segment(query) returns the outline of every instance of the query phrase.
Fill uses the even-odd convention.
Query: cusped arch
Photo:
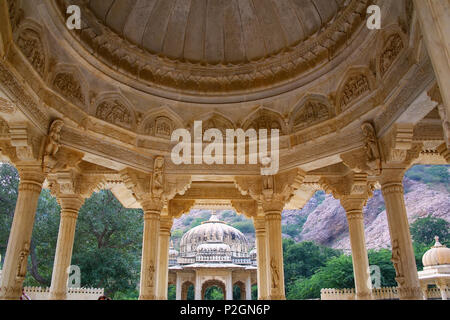
[[[260,107],[249,115],[243,122],[243,126],[244,130],[252,128],[257,131],[260,129],[267,129],[269,133],[271,129],[277,129],[280,131],[280,135],[287,134],[287,128],[285,122],[283,118],[279,113],[272,110],[264,107]]]
[[[91,112],[95,115],[96,118],[120,127],[131,130],[134,130],[136,126],[136,117],[132,105],[122,94],[115,92],[101,94],[93,103],[94,108]]]
[[[330,102],[327,97],[320,95],[314,94],[309,95],[300,100],[293,109],[289,117],[289,126],[291,129],[291,131],[295,131],[304,129],[332,118],[335,114],[335,110]]]
[[[49,53],[48,45],[40,24],[29,18],[27,18],[21,23],[17,31],[14,35],[14,41],[22,53],[42,79],[46,79],[48,72],[48,61]]]
[[[202,133],[209,129],[217,129],[221,131],[224,137],[225,137],[227,129],[235,129],[235,125],[232,120],[227,117],[223,114],[216,111],[212,111],[214,112],[209,112],[203,115],[195,121],[202,121]],[[188,126],[193,130],[193,120]]]
[[[375,79],[369,68],[363,66],[351,68],[346,72],[338,87],[335,104],[336,104],[337,112],[338,114],[348,109],[357,102],[363,98],[369,95],[371,91],[375,89]]]
[[[58,64],[54,69],[49,75],[49,82],[53,89],[74,104],[80,106],[85,110],[88,103],[88,86],[87,82],[80,71],[77,66],[68,64]]]
[[[177,129],[182,127],[182,119],[174,112],[167,106],[164,106],[152,111],[144,116],[138,128],[138,132],[145,135],[153,136],[163,138],[170,139],[173,130]]]
[[[205,294],[207,289],[213,286],[215,286],[221,289],[225,300],[226,294],[226,287],[224,282],[220,280],[216,279],[211,279],[204,281],[201,286],[201,296],[203,301],[205,298]]]

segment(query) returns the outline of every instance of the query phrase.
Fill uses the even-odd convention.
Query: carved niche
[[[404,47],[403,41],[400,35],[396,33],[388,37],[383,48],[382,52],[380,56],[380,69],[381,75],[384,75],[391,66],[396,58],[400,53]]]
[[[370,85],[369,80],[366,74],[362,73],[358,73],[348,77],[343,87],[338,101],[341,111],[345,111],[352,102],[361,96],[370,91]]]
[[[122,103],[118,100],[107,100],[109,101],[104,101],[99,104],[96,111],[96,117],[110,123],[123,127],[130,129],[133,123],[133,118],[131,113],[129,109]]]
[[[295,129],[299,130],[320,122],[324,121],[330,118],[330,114],[329,109],[325,104],[319,101],[313,100],[309,100],[302,106],[295,116],[294,119],[293,125]]]
[[[224,138],[226,135],[226,130],[229,129],[234,129],[234,127],[233,123],[221,115],[215,114],[212,116],[207,120],[202,122],[202,125],[203,135],[207,129],[216,129],[220,130]]]
[[[76,77],[72,73],[66,72],[59,72],[55,77],[53,81],[53,87],[65,97],[76,104],[80,104],[84,106],[85,104],[85,97],[80,83]]]
[[[149,120],[144,126],[143,132],[148,135],[164,138],[170,138],[173,130],[174,130],[174,124],[172,120],[167,117],[163,116],[160,116]]]
[[[270,135],[270,129],[278,129],[281,135],[284,131],[283,120],[278,114],[270,110],[262,109],[252,116],[250,119],[246,121],[247,125],[245,125],[245,129],[254,128],[257,132],[261,129],[266,129]]]
[[[17,41],[17,45],[28,60],[41,77],[44,77],[46,61],[44,47],[41,39],[39,33],[31,29],[27,28],[22,31],[19,35]]]

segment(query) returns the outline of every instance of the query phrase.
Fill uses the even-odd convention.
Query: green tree
[[[224,295],[221,289],[216,286],[212,286],[208,288],[207,288],[205,292],[205,300],[224,300]]]
[[[297,243],[290,239],[283,239],[284,269],[286,288],[289,292],[291,286],[296,280],[301,279],[308,278],[314,274],[320,267],[324,266],[329,259],[340,255],[341,251],[318,245],[313,242],[306,241]]]
[[[423,245],[430,246],[434,244],[434,237],[439,236],[441,242],[445,243],[450,240],[449,237],[450,223],[444,219],[438,218],[429,215],[423,218],[419,218],[410,225],[410,228],[413,241]]]

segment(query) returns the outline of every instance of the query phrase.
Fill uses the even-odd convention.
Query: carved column
[[[448,286],[446,281],[448,281],[445,279],[439,279],[436,284],[440,291],[442,300],[448,300],[447,290]]]
[[[194,299],[197,300],[201,300],[203,299],[202,294],[202,285],[200,281],[200,278],[197,272],[196,271],[195,288],[194,287],[195,294]],[[186,295],[187,297],[187,294]]]
[[[356,293],[356,300],[371,300],[371,292],[372,288],[371,283],[368,257],[366,247],[364,228],[363,208],[367,199],[363,198],[356,198],[349,196],[345,196],[340,199],[341,204],[346,211],[347,218],[349,229],[349,233],[351,246],[354,277]]]
[[[181,277],[176,272],[176,300],[181,300],[182,298],[182,288]]]
[[[267,257],[266,264],[267,262],[268,288],[268,300],[285,300],[284,276],[283,257],[282,239],[281,220],[281,208],[277,210],[272,208],[265,211],[266,242],[267,250]]]
[[[266,245],[265,217],[253,217],[254,222],[256,238],[257,258],[257,272],[258,294],[258,300],[266,300],[268,295],[268,279]]]
[[[233,300],[233,288],[232,279],[232,275],[231,270],[228,275],[226,280],[224,296],[224,300]]]
[[[404,199],[404,193],[402,181],[404,169],[396,169],[384,168],[381,177],[381,181],[382,192],[385,203],[391,241],[392,251],[392,259],[396,272],[396,280],[398,284],[399,299],[414,299],[421,300],[422,296],[418,276],[414,253],[412,243],[407,215]]]
[[[72,196],[65,196],[60,198],[59,201],[61,208],[61,217],[54,263],[50,291],[50,300],[65,300],[67,295],[67,289],[68,271],[71,261],[77,219],[79,210],[84,202],[84,198],[74,195]]]
[[[18,167],[20,178],[20,182],[18,190],[18,196],[12,226],[10,232],[2,273],[0,293],[0,299],[19,299],[21,295],[22,285],[26,274],[27,262],[30,249],[31,236],[39,197],[45,177],[40,166]]]
[[[245,299],[248,300],[252,300],[252,294],[251,277],[251,273],[249,273],[246,280],[245,287]]]
[[[160,216],[162,208],[162,203],[158,201],[154,201],[148,200],[141,203],[144,213],[144,224],[141,267],[140,290],[139,300],[155,300],[157,296],[157,271],[159,259],[158,258],[159,237],[160,231]]]
[[[437,80],[440,88],[442,88],[441,92],[444,104],[446,108],[447,117],[446,121],[450,123],[450,93],[448,89],[450,86],[450,65],[449,61],[450,51],[450,36],[448,30],[450,30],[450,22],[448,18],[450,10],[450,3],[446,1],[420,0],[414,0],[417,16],[420,24],[427,50],[431,59]]]
[[[159,250],[159,262],[157,270],[158,272],[158,285],[157,294],[158,300],[167,300],[168,282],[168,266],[171,229],[174,220],[170,217],[165,216],[160,218]]]

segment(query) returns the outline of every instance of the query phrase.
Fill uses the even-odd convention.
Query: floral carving
[[[45,72],[45,65],[46,61],[44,52],[44,48],[41,39],[39,35],[36,31],[30,29],[26,29],[21,32],[17,41],[17,44],[25,56],[42,78]]]
[[[322,121],[327,120],[330,116],[328,108],[325,104],[317,101],[307,101],[295,118],[294,123],[294,127],[297,129],[301,129]]]
[[[105,101],[101,103],[98,107],[96,112],[96,116],[101,119],[110,123],[114,124],[128,128],[131,128],[132,124],[132,119],[131,112],[122,103],[117,100],[111,101]]]
[[[392,34],[387,40],[382,53],[380,57],[380,71],[383,76],[389,68],[393,63],[395,59],[399,54],[404,47],[402,39],[399,34]]]
[[[74,102],[80,103],[84,106],[85,98],[81,86],[78,80],[74,76],[73,74],[64,72],[57,74],[53,82],[53,86],[62,94],[69,99]]]
[[[366,75],[362,74],[358,74],[348,78],[343,88],[339,103],[341,107],[341,111],[344,111],[349,104],[356,99],[365,93],[370,91],[370,87],[368,79]]]

